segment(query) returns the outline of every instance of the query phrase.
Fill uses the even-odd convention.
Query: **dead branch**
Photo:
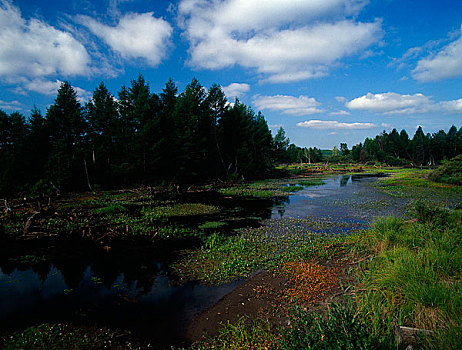
[[[29,229],[32,224],[34,219],[34,218],[41,212],[37,211],[30,216],[26,222],[24,227],[23,229],[23,233],[24,235],[27,234]]]
[[[348,292],[351,286],[348,286],[345,290],[337,293],[332,296],[331,299],[333,299],[339,296]]]

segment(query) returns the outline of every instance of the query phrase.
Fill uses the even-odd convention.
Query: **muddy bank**
[[[228,323],[235,324],[241,316],[263,317],[269,319],[273,325],[281,325],[288,319],[280,313],[281,304],[276,300],[276,295],[284,291],[288,286],[288,280],[281,276],[276,276],[272,273],[267,271],[261,271],[253,276],[221,299],[212,307],[195,317],[189,326],[186,333],[186,339],[191,342],[202,340],[207,336],[216,336],[222,326]]]

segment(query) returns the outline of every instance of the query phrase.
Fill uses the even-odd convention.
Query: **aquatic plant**
[[[184,216],[207,215],[219,213],[220,209],[215,206],[198,203],[182,203],[171,206],[163,206],[143,209],[143,215],[147,216],[152,215],[159,218],[165,218],[179,216]]]
[[[228,225],[224,222],[210,221],[209,222],[205,222],[205,223],[200,225],[198,228],[204,230],[210,229],[214,229]]]
[[[303,190],[304,188],[303,186],[291,185],[290,186],[282,187],[282,189],[288,192],[297,192]]]

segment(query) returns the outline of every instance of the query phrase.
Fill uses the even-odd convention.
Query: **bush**
[[[429,177],[432,181],[450,184],[458,185],[462,185],[462,155],[458,155],[445,163],[431,173],[430,173]]]

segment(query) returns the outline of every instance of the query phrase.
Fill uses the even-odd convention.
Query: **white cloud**
[[[268,125],[270,129],[278,129],[284,126],[281,124],[271,124],[269,125]]]
[[[368,93],[368,94],[357,98],[344,104],[351,110],[364,110],[379,113],[388,113],[399,114],[414,113],[422,107],[429,104],[429,99],[424,95],[419,93],[412,95],[403,95],[391,92],[383,93],[376,94]]]
[[[250,85],[245,83],[233,83],[227,86],[223,87],[222,86],[223,93],[224,92],[228,99],[233,99],[242,97],[246,93],[250,90]]]
[[[457,99],[459,100],[446,101],[440,102],[439,105],[445,111],[449,113],[455,113],[457,114],[462,113],[462,99]]]
[[[345,123],[337,121],[310,120],[303,122],[297,123],[298,127],[310,128],[324,130],[337,130],[335,129],[344,130],[360,130],[376,128],[377,125],[370,123],[362,123],[358,122],[352,123]]]
[[[22,18],[20,10],[10,2],[5,0],[0,0],[0,76],[9,79],[21,77],[41,77],[59,74],[64,76],[81,75],[88,75],[90,58],[84,46],[69,33],[59,30],[40,20],[35,18],[28,20]]]
[[[416,67],[412,72],[413,78],[422,82],[437,81],[445,79],[454,78],[462,76],[462,37],[459,32],[459,38],[444,47],[435,54],[419,60]]]
[[[348,116],[352,114],[344,110],[339,110],[341,111],[337,111],[329,113],[329,115],[336,116]]]
[[[338,96],[334,98],[338,101],[337,102],[341,103],[345,103],[347,100],[347,98],[346,97]]]
[[[322,105],[313,98],[301,95],[299,97],[282,95],[268,96],[264,96],[256,95],[253,99],[253,103],[257,109],[265,110],[280,111],[285,114],[294,115],[306,115],[318,113],[323,111],[317,107]]]
[[[362,110],[376,113],[391,114],[418,114],[434,112],[452,113],[457,114],[462,113],[462,99],[449,101],[436,102],[420,93],[412,95],[404,95],[392,92],[375,94],[369,93],[345,103],[345,106],[351,110]]]
[[[33,79],[35,80],[25,81],[23,83],[22,91],[27,90],[25,91],[30,91],[38,93],[49,96],[56,96],[58,90],[62,82],[63,81],[57,80],[53,81],[49,81],[42,79]],[[72,86],[75,91],[76,91],[78,98],[81,103],[84,103],[90,99],[92,95],[92,93],[86,90],[76,86]],[[22,93],[19,89],[16,93]]]
[[[117,26],[111,26],[103,24],[88,16],[77,16],[76,21],[89,29],[95,35],[100,38],[113,50],[120,54],[123,58],[128,59],[140,58],[145,59],[150,66],[157,66],[167,55],[168,50],[173,29],[169,23],[163,19],[154,17],[152,12],[146,13],[130,13],[120,18]]]
[[[264,0],[226,0],[222,1],[206,0],[181,0],[178,9],[180,26],[185,30],[184,34],[190,44],[190,65],[196,68],[207,69],[220,69],[237,65],[253,69],[262,74],[264,79],[271,82],[290,82],[320,77],[328,74],[329,69],[344,57],[363,51],[381,37],[381,24],[380,20],[370,23],[356,22],[349,17],[356,15],[368,1],[348,0]]]
[[[6,101],[0,100],[0,109],[3,110],[7,110],[16,111],[21,110],[23,109],[23,105],[18,101],[14,100],[15,101]]]

